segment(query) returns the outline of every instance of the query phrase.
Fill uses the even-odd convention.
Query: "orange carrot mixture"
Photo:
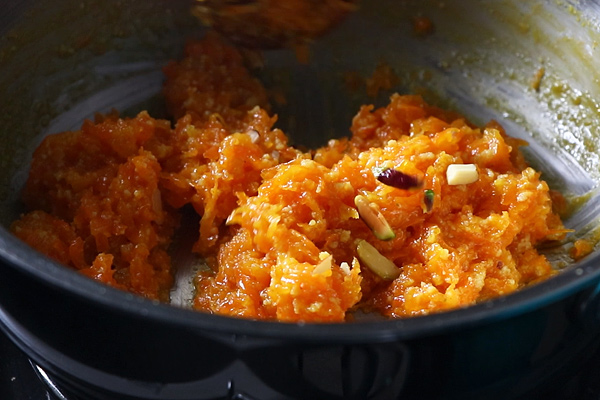
[[[177,119],[174,127],[143,112],[131,119],[109,115],[85,122],[80,131],[49,135],[35,152],[23,199],[30,211],[12,225],[13,233],[50,257],[104,283],[154,299],[167,301],[174,271],[168,253],[181,208],[190,204],[200,217],[199,238],[193,250],[206,258],[210,267],[197,275],[194,308],[202,311],[240,317],[285,321],[340,322],[359,309],[392,317],[408,317],[458,308],[509,293],[557,273],[535,247],[540,241],[562,239],[566,231],[553,209],[552,194],[538,172],[527,166],[518,148],[526,143],[509,137],[497,123],[475,128],[461,116],[426,104],[420,97],[393,95],[387,107],[363,106],[352,121],[350,138],[333,140],[320,149],[304,153],[288,145],[286,135],[274,126],[277,118],[270,115],[265,88],[245,69],[240,53],[213,35],[200,42],[189,42],[184,60],[167,65],[164,92],[168,108]]]

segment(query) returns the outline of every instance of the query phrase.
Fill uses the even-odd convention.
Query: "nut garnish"
[[[452,164],[448,166],[446,173],[447,179],[449,185],[458,185],[474,183],[478,180],[479,176],[476,164]]]
[[[321,252],[319,256],[320,260],[321,260],[320,263],[315,266],[312,273],[314,275],[322,274],[326,274],[327,275],[331,273],[332,263],[333,259],[332,255],[326,252]]]
[[[423,208],[423,212],[427,213],[431,212],[432,208],[433,208],[435,195],[434,191],[432,189],[428,189],[424,191],[424,196],[422,208]]]
[[[354,200],[359,216],[372,231],[377,238],[381,240],[390,240],[395,238],[395,234],[387,221],[376,206],[377,205],[371,203],[364,195],[357,195]]]
[[[423,183],[418,177],[404,173],[395,169],[391,168],[386,168],[377,175],[377,179],[382,183],[386,185],[394,187],[400,189],[410,189],[417,188],[421,187]]]
[[[373,246],[365,240],[360,240],[357,246],[357,253],[360,261],[379,277],[385,280],[395,280],[400,274],[400,268],[392,261],[384,256]]]

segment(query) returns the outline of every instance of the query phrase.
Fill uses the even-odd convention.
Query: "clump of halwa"
[[[527,166],[518,148],[525,143],[509,137],[496,122],[477,129],[457,115],[426,104],[420,97],[394,95],[386,108],[363,106],[351,123],[352,137],[331,141],[323,148],[304,153],[287,145],[287,137],[274,126],[276,118],[269,115],[264,88],[248,73],[238,52],[212,35],[202,42],[189,44],[186,59],[166,66],[165,96],[170,110],[179,117],[174,127],[143,112],[133,119],[112,115],[86,122],[80,131],[49,136],[36,151],[23,198],[30,211],[12,225],[12,232],[42,252],[98,280],[147,297],[167,301],[173,273],[168,248],[178,224],[179,210],[190,204],[200,217],[199,238],[193,249],[207,259],[210,269],[197,275],[195,309],[231,316],[286,321],[343,321],[358,308],[392,317],[404,317],[448,310],[509,293],[555,274],[549,263],[534,247],[541,241],[561,238],[566,230],[553,210],[550,191],[537,172]]]
[[[256,194],[262,170],[297,156],[298,152],[287,145],[287,139],[281,130],[271,129],[276,119],[255,104],[268,107],[263,86],[247,71],[237,50],[212,35],[202,41],[188,43],[185,59],[165,66],[166,81],[164,90],[169,110],[182,116],[172,129],[170,121],[155,120],[144,111],[134,118],[120,118],[116,115],[98,116],[97,121],[86,121],[79,131],[49,135],[35,151],[28,180],[23,193],[23,201],[30,212],[12,225],[13,233],[43,253],[98,280],[149,298],[167,301],[173,281],[171,261],[167,251],[179,220],[178,210],[189,203],[202,215],[196,250],[214,260],[219,239],[228,233],[220,228],[237,203],[237,193]]]
[[[210,33],[201,41],[189,41],[186,45],[184,51],[185,55],[182,60],[171,62],[163,68],[166,79],[163,91],[168,110],[176,120],[188,114],[195,121],[206,121],[214,114],[220,115],[220,120],[233,129],[243,131],[247,113],[257,106],[268,111],[270,106],[265,88],[249,71],[244,64],[243,57],[237,49],[227,45],[215,34]]]
[[[167,300],[173,280],[170,268],[170,259],[167,250],[179,218],[173,209],[163,202],[160,186],[161,163],[175,152],[174,144],[166,143],[170,136],[170,125],[168,121],[154,120],[144,112],[132,119],[120,119],[115,116],[109,116],[95,122],[86,121],[80,130],[48,136],[35,151],[28,180],[23,195],[26,206],[33,211],[25,215],[12,225],[12,232],[35,248],[60,262],[102,282],[154,299]]]
[[[217,0],[199,0],[198,4],[193,9],[193,14],[197,16],[202,23],[220,32],[225,36],[248,47],[268,48],[290,46],[295,46],[309,42],[326,33],[357,8],[358,0],[323,0],[315,1],[293,0],[259,0],[236,2]]]
[[[388,107],[376,110],[365,108],[354,119],[352,129],[355,135],[349,140],[334,141],[316,153],[328,166],[313,160],[295,160],[264,171],[257,196],[241,198],[241,205],[233,213],[228,222],[241,226],[234,237],[221,253],[219,271],[213,276],[201,276],[196,304],[200,308],[227,314],[275,317],[284,320],[342,320],[347,311],[358,306],[393,317],[419,315],[470,305],[478,301],[510,293],[525,285],[555,274],[547,260],[534,249],[539,241],[560,237],[564,232],[561,222],[553,212],[548,187],[533,169],[526,167],[518,149],[519,142],[507,137],[501,127],[493,123],[481,129],[471,127],[464,119],[442,120],[443,113],[429,106],[419,97],[394,95]],[[384,280],[358,261],[357,246],[364,239],[398,267],[399,275],[391,281]],[[354,200],[357,195],[363,195],[384,217],[395,236],[389,240],[381,240],[360,217]],[[468,184],[449,185],[446,173],[448,166],[473,164],[478,170],[478,179]],[[419,187],[398,188],[381,183],[377,178],[385,169],[393,169],[409,176],[418,177]],[[326,272],[315,273],[324,255],[332,258]],[[315,290],[323,280],[329,280],[328,286],[338,291]],[[250,290],[246,282],[253,276],[262,276]],[[426,193],[433,194],[432,206],[425,207]]]

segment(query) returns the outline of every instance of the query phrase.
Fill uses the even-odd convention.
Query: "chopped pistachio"
[[[395,238],[395,234],[387,221],[375,205],[370,202],[364,195],[357,195],[354,200],[359,216],[372,231],[377,238],[381,240],[390,240]]]
[[[423,210],[426,213],[432,212],[431,211],[433,207],[435,194],[433,190],[429,189],[428,189],[424,191]]]
[[[360,240],[357,246],[357,253],[360,261],[379,277],[385,280],[395,280],[400,274],[400,268],[393,262],[384,256],[373,246],[365,240]]]

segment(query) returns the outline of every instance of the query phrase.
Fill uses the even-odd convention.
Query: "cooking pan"
[[[478,1],[369,0],[333,31],[312,45],[310,61],[300,65],[290,49],[264,51],[264,66],[257,72],[269,86],[284,92],[287,102],[278,106],[279,125],[298,145],[317,146],[328,138],[346,135],[351,118],[361,103],[384,104],[392,92],[422,94],[429,102],[459,111],[478,124],[495,118],[512,135],[529,141],[525,156],[552,186],[563,193],[570,207],[564,224],[574,232],[563,242],[542,250],[561,272],[555,277],[519,292],[454,311],[409,319],[384,320],[368,315],[344,324],[282,323],[236,319],[188,310],[190,273],[195,262],[182,238],[173,252],[179,270],[171,304],[160,304],[93,282],[37,253],[7,232],[10,224],[23,211],[18,200],[33,149],[46,134],[78,128],[84,119],[116,107],[125,116],[147,108],[153,116],[163,117],[161,68],[168,60],[179,56],[186,38],[204,34],[189,12],[191,2],[178,0],[110,1],[3,1],[0,13],[0,130],[2,149],[0,184],[0,327],[64,392],[83,399],[375,399],[533,398],[549,393],[594,352],[600,331],[600,262],[597,252],[575,262],[568,255],[574,239],[595,239],[598,227],[600,166],[599,115],[600,84],[595,66],[599,64],[600,2]],[[368,96],[361,90],[348,90],[347,72],[368,78],[379,64],[392,67],[397,78],[395,85]],[[426,17],[433,23],[433,31],[424,33],[414,29],[415,18]]]

